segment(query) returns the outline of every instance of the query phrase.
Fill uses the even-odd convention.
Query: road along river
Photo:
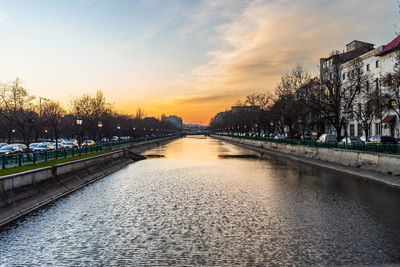
[[[150,159],[135,163],[32,214],[0,231],[0,266],[42,265],[65,266],[177,265],[289,265],[346,265],[400,263],[400,192],[375,183],[371,183],[331,171],[275,158],[257,158],[259,154],[221,141],[189,136],[179,140],[146,152]]]

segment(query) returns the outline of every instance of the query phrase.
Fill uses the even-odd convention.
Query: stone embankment
[[[0,176],[0,227],[1,227],[39,208],[72,192],[104,177],[118,170],[131,163],[145,158],[139,154],[146,150],[174,140],[178,138],[176,135],[170,137],[140,142],[128,145],[116,151],[94,157],[73,161],[52,166],[4,176]]]
[[[316,147],[278,143],[224,136],[212,135],[212,137],[218,139],[246,147],[246,148],[278,157],[284,157],[345,173],[365,179],[385,184],[392,187],[400,188],[400,155],[395,155],[340,149]]]

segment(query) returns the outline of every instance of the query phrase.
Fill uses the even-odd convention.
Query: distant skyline
[[[344,50],[346,44],[354,39],[374,43],[376,47],[387,43],[394,38],[400,24],[398,3],[394,0],[348,0],[344,1],[312,0],[293,1],[286,0],[242,1],[224,0],[196,1],[187,0],[175,1],[160,0],[124,1],[71,0],[67,1],[0,1],[0,80],[4,82],[20,77],[31,94],[61,101],[66,107],[71,97],[102,90],[109,102],[113,103],[117,110],[130,114],[140,107],[150,116],[159,117],[162,113],[182,116],[185,123],[207,124],[213,115],[230,107],[236,100],[254,92],[273,91],[282,73],[300,63],[315,75],[320,57],[325,57],[333,50]]]

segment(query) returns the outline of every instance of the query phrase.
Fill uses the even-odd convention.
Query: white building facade
[[[349,72],[355,70],[351,67],[358,62],[362,62],[361,66],[364,74],[369,78],[366,86],[367,90],[379,89],[379,92],[384,92],[385,88],[382,86],[381,79],[388,73],[393,72],[397,59],[398,48],[400,43],[400,36],[385,46],[381,46],[345,63],[341,64],[340,69],[340,76],[344,86],[349,78]],[[399,119],[394,111],[384,111],[380,117],[374,117],[369,130],[368,136],[381,135],[393,136],[400,139],[400,130]],[[365,136],[366,134],[359,120],[356,119],[354,114],[349,117],[347,125],[347,132],[349,136]],[[355,97],[351,111],[361,108],[361,101],[366,101],[362,91]]]

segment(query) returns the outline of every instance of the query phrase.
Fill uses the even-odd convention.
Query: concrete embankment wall
[[[336,168],[341,165],[345,167],[353,167],[353,169],[338,169],[338,170],[379,182],[381,182],[396,187],[400,186],[400,155],[393,155],[369,152],[347,150],[341,149],[314,147],[277,143],[246,139],[233,137],[212,135],[214,138],[242,145],[251,149],[257,149],[261,152],[265,151],[266,152],[279,153],[283,155],[297,158],[310,163],[321,162],[325,162],[335,164]],[[326,166],[334,166],[332,165],[326,164]]]
[[[0,227],[25,215],[32,211],[45,205],[105,176],[110,174],[137,160],[143,159],[143,157],[137,154],[143,151],[174,140],[179,137],[173,136],[161,139],[151,140],[127,145],[116,151],[93,157],[60,164],[52,166],[4,176],[0,176]]]

